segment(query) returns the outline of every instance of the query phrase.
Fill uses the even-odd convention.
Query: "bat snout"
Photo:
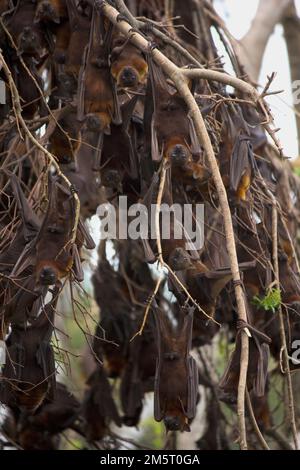
[[[189,155],[186,148],[182,145],[178,144],[174,146],[169,154],[170,157],[173,165],[178,166],[182,166],[188,161]]]
[[[138,75],[134,68],[130,67],[125,67],[120,73],[118,82],[119,86],[127,88],[131,88],[137,86],[139,81]]]
[[[57,276],[55,272],[52,267],[48,267],[46,266],[40,271],[39,278],[39,282],[43,285],[51,285],[55,284],[57,280]]]

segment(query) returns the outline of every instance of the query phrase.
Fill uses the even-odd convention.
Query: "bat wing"
[[[191,117],[188,114],[189,126],[189,131],[191,143],[191,151],[193,155],[200,155],[201,153],[201,147],[199,143],[199,140],[197,136],[195,128],[194,123]]]
[[[39,230],[40,224],[39,220],[29,205],[27,200],[21,188],[19,181],[15,175],[11,173],[10,178],[11,184],[17,203],[18,208],[21,214],[23,225],[24,237],[26,241],[29,241],[36,236]]]
[[[78,80],[78,101],[77,118],[79,121],[83,121],[85,116],[85,82],[86,70],[90,51],[90,47],[88,43],[84,50],[82,64],[80,68]]]
[[[193,419],[195,417],[197,404],[199,377],[198,368],[195,360],[193,357],[189,356],[187,360],[188,372],[188,391],[187,410],[186,415],[189,419]]]
[[[249,137],[242,134],[239,134],[236,138],[231,157],[230,164],[230,185],[233,190],[237,191],[242,177],[246,171],[252,172],[254,158],[253,153],[252,146],[249,140]]]
[[[68,0],[66,3],[67,7],[69,20],[70,24],[71,30],[73,30],[77,27],[78,23],[78,17],[79,13],[77,9],[76,1],[74,0]]]
[[[155,321],[153,326],[154,328],[154,335],[156,339],[157,351],[156,367],[154,383],[154,417],[156,421],[161,421],[164,415],[161,407],[160,398],[160,377],[162,364],[162,360],[161,355],[162,355],[161,346],[161,322],[160,313],[154,304],[153,312]]]
[[[80,257],[76,244],[74,244],[73,247],[73,270],[75,279],[79,282],[82,282],[84,279],[84,274]]]
[[[94,241],[88,231],[84,223],[80,218],[78,225],[78,229],[80,232],[85,241],[85,247],[88,249],[94,249],[96,246]]]
[[[162,153],[159,148],[159,146],[157,134],[155,127],[155,114],[153,114],[151,122],[151,153],[152,159],[153,161],[160,162],[162,158]]]

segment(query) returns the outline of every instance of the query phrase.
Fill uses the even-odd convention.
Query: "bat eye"
[[[174,416],[170,417],[168,416],[164,418],[164,422],[166,429],[172,431],[176,431],[180,430],[181,426],[180,425],[180,420],[178,417]]]
[[[56,273],[54,271],[51,267],[44,267],[41,271],[39,276],[39,280],[42,285],[52,285],[56,283],[57,279]]]

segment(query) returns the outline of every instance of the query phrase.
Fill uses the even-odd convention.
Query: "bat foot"
[[[117,22],[119,22],[123,21],[128,22],[128,20],[126,16],[120,13],[119,13],[117,17],[116,18]]]

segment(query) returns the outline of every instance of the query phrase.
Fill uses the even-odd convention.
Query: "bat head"
[[[189,432],[190,431],[190,427],[187,421],[187,419],[185,415],[181,414],[182,415],[178,415],[174,416],[175,415],[166,416],[163,420],[167,431],[185,431]]]
[[[49,22],[53,22],[59,24],[60,20],[59,13],[52,2],[48,0],[44,0],[38,4],[35,17],[35,22],[41,22],[39,21]]]
[[[169,266],[170,266],[172,270],[177,271],[188,269],[191,265],[191,260],[189,255],[186,250],[185,251],[182,247],[178,247],[174,249],[170,255],[169,260]]]
[[[103,185],[104,186],[113,189],[120,189],[122,185],[121,177],[118,171],[113,169],[108,169],[110,170],[104,171],[101,174],[101,181]]]
[[[90,114],[86,116],[85,124],[86,130],[90,131],[91,132],[98,132],[101,127],[101,121],[99,117],[95,114]]]
[[[174,166],[181,167],[185,165],[188,161],[190,157],[190,153],[187,147],[180,143],[178,143],[169,147],[168,148],[166,154],[169,159]]]
[[[27,25],[23,29],[18,39],[18,49],[21,54],[23,53],[28,54],[34,54],[40,49],[39,44],[41,44],[41,39],[40,35],[37,30],[36,30],[32,27]]]
[[[118,87],[125,88],[135,88],[140,84],[145,82],[148,70],[148,66],[146,62],[143,58],[140,51],[136,47],[131,44],[124,42],[124,38],[117,41],[118,46],[112,49],[111,58],[111,74],[116,81]]]

